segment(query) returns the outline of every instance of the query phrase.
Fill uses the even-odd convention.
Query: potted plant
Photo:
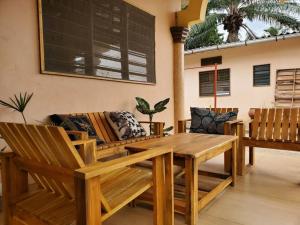
[[[33,93],[32,93],[28,95],[26,91],[23,95],[21,92],[18,96],[16,95],[15,94],[13,98],[11,97],[10,96],[9,101],[6,101],[0,100],[0,105],[4,106],[20,113],[21,114],[25,124],[27,123],[24,113],[25,110],[33,95]],[[1,148],[0,151],[3,151],[7,148],[5,147],[3,148]],[[2,139],[1,135],[0,138]]]
[[[136,107],[139,112],[145,115],[148,115],[150,124],[149,126],[150,130],[150,135],[153,134],[153,117],[154,115],[167,109],[166,106],[169,103],[170,99],[170,98],[165,99],[155,104],[153,109],[150,108],[150,104],[144,99],[140,97],[136,97],[136,101],[137,103]],[[169,132],[173,130],[173,126],[171,126],[169,127],[164,129],[164,135],[168,135],[168,131]]]

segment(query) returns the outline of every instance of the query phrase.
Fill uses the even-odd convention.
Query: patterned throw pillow
[[[237,113],[235,112],[220,113],[220,114],[214,112],[207,109],[201,108],[197,108],[191,107],[191,116],[192,118],[190,130],[191,133],[197,133],[218,134],[224,134],[224,123],[227,121],[235,120],[237,117]]]
[[[124,111],[122,112],[104,112],[106,118],[113,129],[119,140],[126,140],[131,138],[135,138],[139,137],[146,136],[146,132],[145,130],[136,119],[134,115],[133,114],[129,112]]]
[[[104,144],[105,142],[97,136],[97,134],[93,126],[87,117],[83,115],[81,116],[61,115],[60,115],[54,114],[56,115],[51,115],[50,117],[52,121],[53,122],[59,126],[63,127],[65,130],[82,131],[87,132],[89,136],[89,138],[93,139],[97,139],[96,140],[97,145]],[[70,135],[71,140],[76,140],[76,139],[75,135]]]

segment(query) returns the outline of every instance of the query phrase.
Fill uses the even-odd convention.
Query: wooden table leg
[[[231,186],[235,186],[236,178],[237,162],[236,158],[237,148],[237,141],[233,141],[232,144],[232,149],[230,150],[231,152],[231,171],[232,181]]]
[[[185,162],[185,177],[186,197],[186,223],[189,225],[197,225],[198,217],[198,166],[197,159],[190,157],[186,157]]]

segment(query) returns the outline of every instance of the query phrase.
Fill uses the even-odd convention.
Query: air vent
[[[201,60],[201,66],[208,66],[218,64],[222,64],[222,56],[216,56],[218,57],[203,58]]]

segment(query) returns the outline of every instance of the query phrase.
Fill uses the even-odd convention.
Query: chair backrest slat
[[[261,114],[260,124],[259,129],[259,139],[261,140],[265,140],[266,138],[266,129],[267,125],[268,111],[267,109],[262,109]]]
[[[261,114],[261,109],[255,109],[254,119],[253,119],[252,123],[251,127],[252,125],[252,131],[251,138],[253,139],[257,139],[258,136],[259,126]]]
[[[14,130],[12,130],[12,124],[2,123],[0,127],[0,130],[1,134],[10,147],[15,153],[23,158],[28,160],[32,160],[33,158],[26,150],[24,145],[21,144],[20,140],[17,135],[17,132],[14,132]],[[37,176],[36,174],[30,173],[35,182],[43,188],[48,190],[52,190],[51,186],[41,177]]]
[[[281,131],[282,117],[283,109],[279,108],[277,110],[276,108],[275,117],[274,132],[273,136],[273,140],[280,140],[281,138]]]
[[[272,108],[268,110],[268,118],[266,135],[266,139],[269,140],[273,139],[274,123],[275,119],[275,110],[276,109]]]
[[[297,108],[292,108],[291,111],[290,123],[290,127],[289,140],[292,140],[290,141],[294,142],[296,141],[297,133],[297,122],[299,109]]]
[[[252,133],[251,138],[261,140],[269,140],[287,142],[295,142],[299,141],[300,131],[299,133],[300,125],[300,108],[271,108],[269,109],[255,109],[254,117],[252,123]]]
[[[287,141],[289,137],[289,133],[290,117],[290,110],[289,108],[285,108],[286,109],[283,109],[282,125],[282,129],[281,140]]]
[[[42,126],[7,123],[0,123],[0,132],[8,143],[17,156],[26,161],[52,166],[56,168],[64,168],[73,170],[81,168],[85,166],[83,161],[71,142],[64,129],[60,127]],[[55,180],[55,177],[45,177],[42,173],[40,174],[35,170],[33,177],[37,183],[41,185],[45,189],[70,198],[74,198],[74,189],[73,184],[67,183],[63,183],[60,181]]]
[[[103,112],[93,112],[91,113],[80,113],[70,114],[73,115],[84,115],[89,119],[95,130],[100,139],[104,140],[107,143],[112,143],[110,142],[118,141],[118,138],[113,131],[108,122]]]

